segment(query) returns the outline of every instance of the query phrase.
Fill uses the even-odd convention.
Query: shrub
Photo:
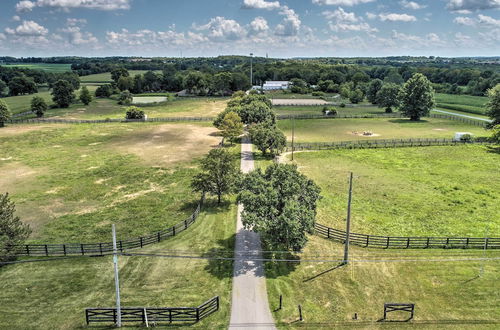
[[[333,107],[324,106],[322,110],[322,113],[325,115],[330,116],[334,116],[338,114],[337,108]]]
[[[473,141],[473,136],[470,134],[465,134],[460,137],[460,141],[465,142],[469,142]]]
[[[346,105],[343,101],[342,104],[341,102],[339,106],[342,108],[345,108],[346,106]]]
[[[118,104],[123,105],[130,105],[132,102],[133,98],[131,93],[127,90],[126,90],[122,92],[121,92],[119,97],[118,100]]]
[[[10,200],[8,193],[4,194],[0,194],[0,261],[10,261],[15,260],[15,256],[16,254],[13,248],[14,245],[22,245],[29,236],[31,232],[31,230],[27,224],[22,223],[19,217],[15,216],[15,205]]]
[[[113,93],[113,89],[111,85],[110,84],[106,84],[98,87],[95,92],[95,96],[98,97],[110,97]]]
[[[133,106],[132,107],[128,107],[126,113],[126,119],[145,119],[145,115],[144,111],[137,107]]]
[[[43,116],[46,111],[47,111],[48,107],[45,101],[42,97],[36,96],[32,98],[31,103],[31,111],[36,114],[37,117],[39,118]]]
[[[317,96],[321,97],[325,96],[325,93],[321,91],[314,91],[313,93],[312,91],[312,96]]]

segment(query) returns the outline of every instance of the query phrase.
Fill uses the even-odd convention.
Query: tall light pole
[[[116,225],[112,224],[113,247],[113,256],[114,270],[115,280],[116,302],[116,306],[117,310],[116,317],[117,315],[116,321],[116,325],[117,327],[121,327],[121,312],[120,291],[119,282],[118,263],[117,244],[116,239],[116,235],[115,226]]]
[[[250,53],[250,79],[251,89],[253,86],[253,53]]]

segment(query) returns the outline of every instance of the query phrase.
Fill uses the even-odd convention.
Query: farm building
[[[290,84],[290,82],[288,81],[266,81],[263,86],[262,89],[266,91],[267,90],[281,90],[288,89]]]

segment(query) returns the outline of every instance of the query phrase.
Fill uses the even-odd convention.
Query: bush
[[[339,106],[342,108],[345,108],[346,106],[346,104],[342,102],[342,104],[341,102]]]
[[[325,96],[325,93],[321,91],[314,91],[316,92],[312,92],[312,96],[317,96],[321,97]]]
[[[465,142],[472,142],[473,140],[473,136],[470,134],[465,134],[460,137],[460,141]]]
[[[0,194],[0,262],[5,261],[10,261],[15,260],[16,256],[13,246],[16,245],[22,245],[29,236],[31,232],[30,227],[26,224],[22,223],[19,217],[15,216],[15,205],[10,200],[8,193],[4,194]]]
[[[106,84],[98,87],[95,92],[95,96],[98,97],[110,97],[113,93],[113,89],[111,85],[110,84]]]
[[[119,97],[118,100],[118,104],[123,105],[130,105],[132,102],[133,98],[131,93],[127,90],[121,92]]]
[[[145,115],[144,111],[137,107],[133,106],[132,107],[128,107],[126,113],[126,119],[145,119]]]
[[[38,118],[43,117],[44,113],[47,111],[48,107],[44,99],[38,96],[36,96],[32,98],[31,103],[31,111],[36,114],[36,115]]]

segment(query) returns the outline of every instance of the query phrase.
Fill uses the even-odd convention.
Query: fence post
[[[174,225],[172,228],[173,236],[177,235],[176,234],[176,230]]]
[[[196,321],[199,322],[200,318],[199,312],[199,308],[197,306],[196,311]]]
[[[161,238],[161,237],[160,234],[161,236],[160,232],[157,232],[157,241],[160,242]]]
[[[103,255],[102,244],[103,243],[99,243],[100,254]]]
[[[300,303],[298,306],[299,314],[299,320],[302,321],[303,321],[302,310]]]
[[[143,248],[143,237],[140,237],[140,247]]]
[[[282,308],[282,296],[280,293],[279,306],[279,310],[283,309]]]
[[[65,257],[67,254],[66,250],[66,246],[67,245],[63,244],[63,252]]]
[[[427,244],[426,248],[429,248],[430,241],[430,237],[427,237]]]
[[[84,251],[84,247],[83,242],[82,244],[80,244],[81,249],[81,253],[83,256],[85,252]]]
[[[370,235],[366,235],[366,247],[370,246],[369,245],[369,239]]]
[[[187,220],[184,220],[185,229],[189,228],[188,227]],[[193,215],[192,218],[194,215],[193,213]]]
[[[387,243],[386,248],[389,248],[390,242],[390,237],[387,237]]]
[[[327,238],[330,238],[330,227],[327,227]]]
[[[45,245],[45,251],[47,257],[48,255],[48,247],[46,243]]]

